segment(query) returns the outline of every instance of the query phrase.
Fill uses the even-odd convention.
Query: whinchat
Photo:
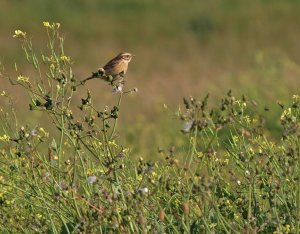
[[[122,81],[122,79],[126,73],[128,68],[128,65],[131,60],[131,59],[135,56],[129,53],[121,53],[116,56],[116,57],[112,59],[96,72],[93,72],[91,77],[86,78],[85,80],[81,81],[81,84],[83,84],[88,80],[95,78],[101,78],[107,81],[109,81],[113,84],[117,81],[118,83]]]

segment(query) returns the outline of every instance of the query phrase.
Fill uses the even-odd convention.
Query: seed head
[[[188,213],[189,215],[189,206],[188,202],[184,202],[182,205],[183,211],[183,213],[187,215]]]
[[[160,209],[158,217],[161,222],[164,222],[165,216],[165,214],[164,209]]]

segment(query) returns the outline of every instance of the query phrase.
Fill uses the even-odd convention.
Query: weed
[[[16,76],[5,75],[2,71],[1,76],[10,80],[11,84],[23,87],[28,92],[30,113],[41,112],[48,121],[48,125],[57,130],[57,134],[50,134],[45,126],[20,123],[14,108],[13,98],[5,92],[1,92],[1,98],[8,100],[6,109],[1,109],[0,194],[0,229],[9,232],[90,233],[147,233],[258,233],[284,233],[299,232],[300,201],[299,158],[299,96],[294,95],[290,104],[282,105],[282,114],[279,121],[282,129],[281,141],[276,142],[271,140],[265,130],[265,119],[255,110],[256,103],[244,97],[237,99],[230,90],[217,107],[210,107],[208,94],[202,101],[194,98],[184,99],[185,110],[177,113],[178,120],[182,122],[182,131],[177,133],[186,141],[187,147],[182,150],[173,145],[167,150],[162,149],[157,153],[164,159],[158,162],[141,159],[135,161],[130,158],[130,150],[119,143],[116,132],[122,101],[130,92],[122,90],[113,94],[116,98],[116,105],[99,110],[95,107],[92,93],[88,89],[85,97],[75,100],[77,81],[72,69],[72,59],[65,53],[64,38],[60,32],[60,24],[44,22],[48,40],[46,45],[47,51],[40,56],[36,54],[32,41],[25,32],[17,30],[14,37],[20,41],[27,62],[32,65],[33,71],[31,75],[23,74],[16,64]]]

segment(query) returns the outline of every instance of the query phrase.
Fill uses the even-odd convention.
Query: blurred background
[[[176,0],[54,0],[50,1],[32,0],[1,0],[0,5],[0,59],[8,74],[15,75],[14,62],[17,62],[19,69],[25,73],[29,67],[24,58],[18,41],[12,38],[15,29],[21,29],[30,35],[37,51],[44,49],[46,34],[42,25],[42,21],[59,22],[66,39],[65,46],[66,52],[74,62],[73,70],[78,80],[85,78],[121,51],[130,52],[137,56],[131,63],[126,78],[126,88],[138,87],[139,92],[125,98],[121,112],[120,141],[130,147],[136,156],[151,157],[155,154],[158,147],[167,147],[171,145],[180,145],[179,133],[182,123],[172,116],[182,104],[182,98],[191,96],[202,98],[209,92],[212,105],[231,89],[236,96],[245,94],[248,99],[257,101],[257,110],[264,114],[268,128],[275,138],[279,135],[279,122],[280,108],[275,102],[287,102],[293,94],[299,93],[300,57],[300,1],[294,0],[192,0],[188,1]],[[26,93],[13,87],[5,80],[0,80],[2,89],[17,94],[15,100],[19,114],[28,124],[38,119],[42,124],[42,117],[37,113],[27,112],[29,100],[24,99]],[[86,88],[90,89],[95,99],[99,100],[98,108],[102,109],[115,98],[105,83],[93,80],[80,90],[78,100],[86,94]],[[265,112],[265,106],[271,111]]]

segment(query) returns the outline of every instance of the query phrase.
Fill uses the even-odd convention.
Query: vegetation
[[[274,138],[280,139],[280,122],[273,119],[279,119],[281,110],[276,101],[287,103],[292,93],[297,93],[300,82],[299,56],[300,50],[299,38],[300,4],[294,0],[216,0],[212,1],[200,0],[191,0],[188,4],[180,0],[142,0],[85,0],[64,1],[56,0],[49,2],[37,0],[20,1],[12,0],[5,0],[0,3],[0,17],[1,33],[0,42],[1,60],[5,66],[7,73],[17,75],[14,70],[14,61],[18,63],[20,71],[29,76],[30,68],[21,55],[17,41],[10,38],[13,31],[20,28],[26,31],[35,43],[37,54],[43,53],[43,47],[46,36],[40,29],[40,22],[47,20],[62,23],[66,29],[64,36],[68,39],[67,50],[73,61],[73,72],[78,80],[85,78],[119,52],[126,51],[136,55],[129,68],[126,82],[129,87],[137,87],[141,91],[126,100],[126,107],[122,108],[119,129],[124,145],[131,145],[134,157],[156,157],[157,146],[185,144],[176,135],[181,126],[169,116],[181,101],[181,97],[191,96],[200,99],[210,92],[210,104],[215,105],[229,89],[234,90],[235,96],[245,94],[249,100],[255,100],[258,104],[257,109],[263,113],[266,106],[270,111],[264,113],[267,128]],[[2,80],[0,89],[9,92],[16,92],[15,101],[16,108],[23,114],[18,117],[26,121],[39,122],[45,126],[47,122],[41,112],[31,113],[27,111],[26,95],[20,89]],[[93,95],[97,109],[102,109],[107,105],[113,105],[115,101],[110,92],[101,92],[106,89],[106,84],[95,80],[85,84]],[[75,99],[85,95],[87,89],[79,87]],[[157,129],[164,131],[167,135],[157,134]],[[167,104],[168,110],[163,109],[163,104]],[[5,103],[0,98],[0,104]],[[26,117],[30,115],[30,120]]]
[[[97,109],[93,92],[86,90],[85,96],[80,100],[76,98],[80,81],[76,80],[72,66],[72,60],[65,51],[64,38],[60,33],[60,24],[44,22],[48,40],[42,56],[37,53],[29,36],[21,30],[16,30],[14,37],[20,41],[25,56],[32,69],[27,75],[15,64],[16,78],[2,71],[1,78],[7,78],[14,87],[20,87],[28,92],[27,100],[30,116],[40,111],[47,124],[43,126],[33,118],[31,123],[25,123],[17,115],[13,102],[15,98],[5,91],[1,95],[8,103],[1,109],[0,202],[0,227],[3,232],[82,233],[136,233],[140,232],[161,233],[298,233],[300,225],[300,167],[299,163],[300,151],[299,145],[300,97],[294,94],[290,103],[285,105],[279,103],[282,112],[279,119],[281,135],[280,140],[274,140],[266,128],[265,119],[257,109],[257,103],[244,97],[237,99],[230,90],[215,108],[208,105],[209,94],[201,101],[195,98],[184,99],[184,110],[179,109],[175,116],[182,124],[182,129],[175,135],[185,143],[179,147],[174,146],[159,150],[162,160],[158,161],[141,158],[137,160],[132,159],[130,149],[123,145],[117,134],[120,112],[126,100],[136,89],[125,89],[121,92],[111,93],[111,88],[107,83],[103,92],[108,92],[115,99],[115,104],[102,109]],[[49,132],[52,127],[55,131]]]

